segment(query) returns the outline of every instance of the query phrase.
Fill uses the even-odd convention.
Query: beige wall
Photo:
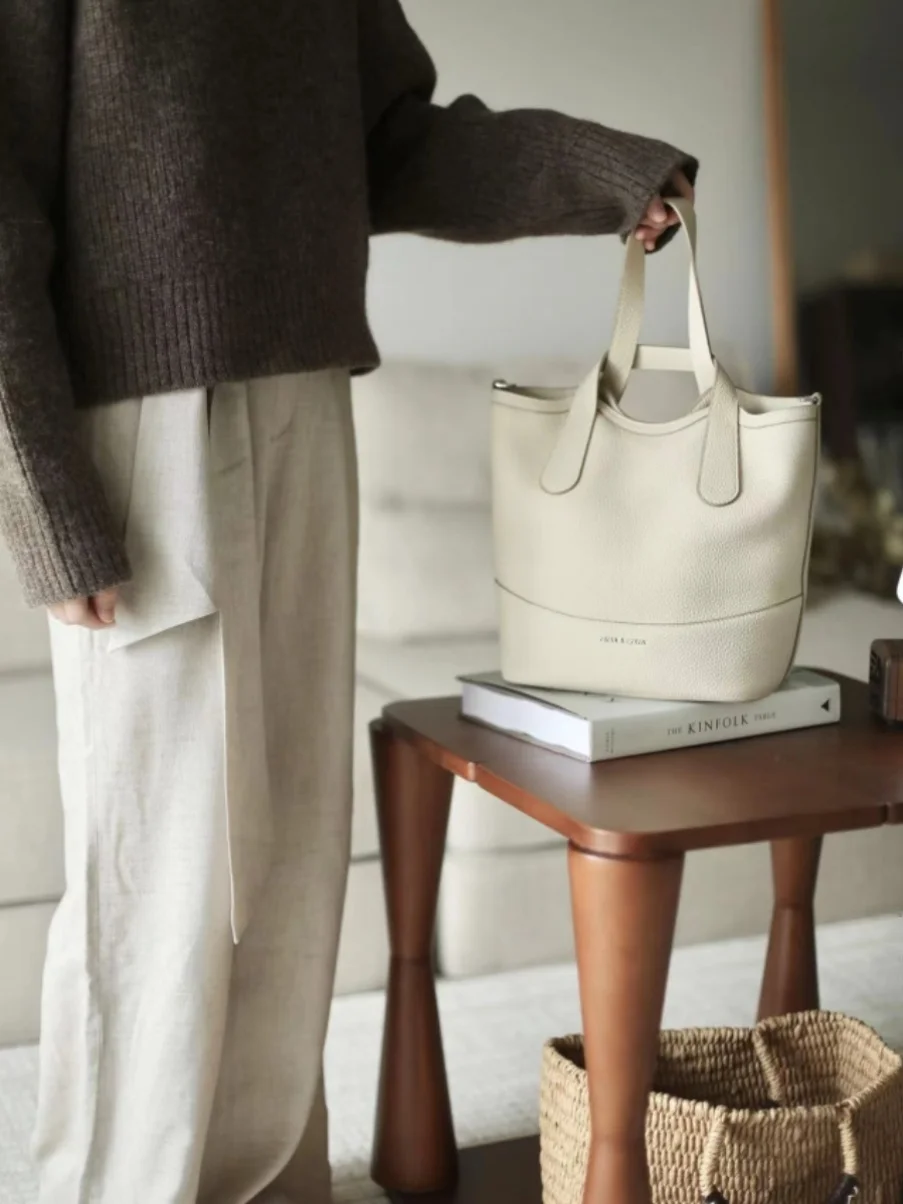
[[[473,90],[494,106],[551,106],[671,140],[701,157],[701,260],[714,338],[732,359],[750,362],[758,385],[767,385],[771,361],[761,85],[760,0],[686,0],[669,4],[647,0],[404,0],[408,15],[439,63],[442,99]],[[411,239],[378,240],[371,289],[372,317],[386,355],[486,362],[530,354],[591,361],[607,336],[621,258],[617,239],[554,241],[489,248],[461,248]],[[653,271],[649,329],[654,338],[673,342],[684,337],[682,259],[670,250]]]

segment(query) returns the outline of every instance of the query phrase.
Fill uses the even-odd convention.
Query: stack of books
[[[592,762],[749,737],[838,722],[840,718],[840,687],[835,680],[808,669],[794,669],[777,692],[755,702],[732,704],[669,702],[518,687],[507,684],[497,672],[462,677],[462,713],[465,717],[505,733],[588,762]]]

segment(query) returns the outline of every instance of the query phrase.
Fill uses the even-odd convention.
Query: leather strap
[[[574,488],[580,479],[591,439],[598,410],[599,369],[601,365],[596,365],[577,390],[558,440],[547,463],[541,479],[541,489],[550,494],[563,494]]]
[[[741,490],[740,447],[739,437],[740,409],[736,391],[725,371],[712,359],[695,265],[695,214],[689,202],[669,198],[667,202],[678,214],[691,250],[690,275],[690,348],[637,346],[637,338],[643,315],[645,253],[635,238],[628,247],[612,347],[608,357],[593,368],[576,392],[567,419],[541,477],[541,486],[547,494],[563,494],[573,489],[580,480],[595,425],[601,388],[606,402],[616,408],[630,371],[636,366],[656,370],[694,370],[703,396],[700,408],[708,408],[707,429],[698,480],[698,495],[710,506],[725,506],[736,500]]]
[[[708,397],[703,398],[703,407],[707,409],[707,426],[697,485],[700,498],[711,506],[725,506],[736,500],[741,493],[740,438],[740,406],[734,386],[720,365],[714,364],[716,379]],[[566,421],[541,478],[541,489],[550,494],[562,494],[574,489],[580,480],[593,433],[598,410],[598,374],[595,368],[577,390]]]
[[[631,238],[628,242],[610,349],[601,371],[605,396],[617,407],[623,396],[631,370],[638,366],[639,337],[645,310],[645,250],[638,240]],[[666,198],[665,202],[679,218],[689,252],[688,327],[691,358],[700,393],[706,392],[714,383],[713,359],[701,295],[696,262],[696,216],[692,204],[684,198]],[[655,350],[675,350],[663,348]]]

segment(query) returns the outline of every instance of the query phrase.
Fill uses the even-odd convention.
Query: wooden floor
[[[455,1188],[440,1193],[413,1196],[389,1193],[394,1204],[541,1204],[542,1195],[539,1167],[539,1152],[538,1139],[534,1137],[461,1151],[459,1182]]]

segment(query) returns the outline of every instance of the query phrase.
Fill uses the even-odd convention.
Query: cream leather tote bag
[[[792,665],[805,599],[819,442],[820,397],[779,399],[739,391],[711,353],[696,269],[694,211],[687,202],[668,201],[679,217],[690,251],[689,348],[637,346],[644,307],[645,257],[639,241],[630,239],[611,349],[577,390],[532,389],[496,382],[493,395],[493,484],[494,534],[504,676],[510,683],[673,700],[745,701],[762,697],[777,688]],[[626,415],[619,404],[632,370],[694,371],[701,399],[687,415],[664,423],[644,423]]]

